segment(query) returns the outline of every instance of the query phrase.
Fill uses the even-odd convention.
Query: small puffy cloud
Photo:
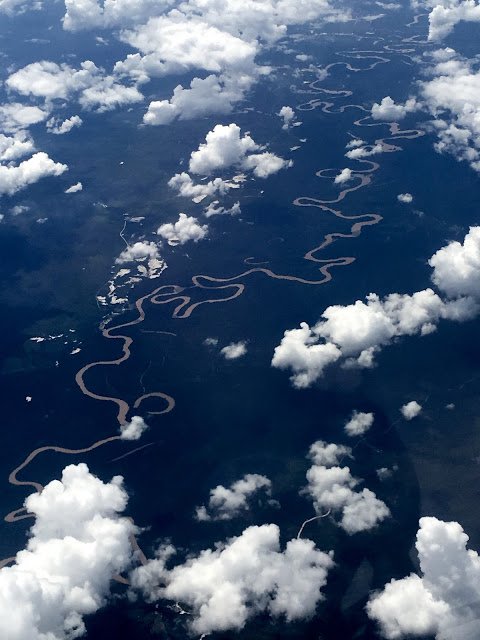
[[[241,213],[240,201],[235,203],[230,208],[226,208],[220,205],[219,201],[213,201],[205,208],[204,213],[205,217],[209,218],[216,215],[229,215],[233,216],[238,215]]]
[[[456,241],[450,243],[436,252],[429,261],[429,265],[433,268],[432,280],[438,288],[450,297],[456,297],[462,295],[471,295],[480,298],[480,227],[470,227],[469,231],[464,238],[463,243]]]
[[[7,133],[12,133],[26,129],[30,126],[44,121],[48,116],[48,112],[37,106],[30,106],[15,102],[0,105],[0,128]]]
[[[358,138],[354,138],[347,143],[346,148],[347,149],[352,149],[363,146],[367,143],[363,140]]]
[[[278,114],[279,117],[283,119],[283,124],[282,129],[287,130],[289,129],[295,120],[295,112],[292,107],[288,106],[283,106]]]
[[[246,355],[247,351],[247,341],[240,341],[238,342],[233,342],[226,346],[221,349],[220,353],[224,356],[226,360],[232,360],[237,359]]]
[[[381,103],[374,103],[371,110],[371,115],[374,120],[381,120],[391,122],[400,120],[406,117],[407,114],[416,111],[419,107],[415,99],[413,98],[409,99],[403,104],[395,103],[390,96],[387,96],[382,99]]]
[[[383,637],[392,640],[421,636],[434,637],[438,640],[473,640],[480,635],[480,624],[478,613],[478,604],[480,597],[480,560],[476,551],[467,548],[468,538],[458,522],[445,522],[433,517],[420,518],[416,544],[421,574],[413,573],[402,579],[392,580],[380,591],[372,595],[367,605],[367,614],[378,623]]]
[[[352,170],[348,168],[345,168],[335,177],[334,182],[336,184],[343,184],[351,180],[352,178]]]
[[[290,379],[296,388],[306,388],[322,376],[327,367],[341,358],[342,353],[336,345],[329,343],[320,344],[307,323],[301,323],[299,329],[287,330],[279,345],[275,349],[271,364],[274,368],[283,369],[290,369],[294,372]]]
[[[378,143],[374,145],[358,146],[349,150],[345,155],[348,159],[360,159],[385,152],[385,148],[382,143]]]
[[[341,464],[340,463],[343,459],[351,457],[352,452],[351,448],[343,445],[338,445],[334,443],[327,443],[323,441],[317,441],[311,445],[309,452],[309,457],[315,465],[331,467]]]
[[[83,186],[81,182],[76,182],[78,183],[74,184],[65,190],[64,193],[69,194],[75,193],[79,192],[83,190]]]
[[[409,204],[413,201],[413,197],[412,194],[408,193],[402,193],[397,195],[397,200],[402,203]]]
[[[194,183],[190,175],[186,171],[174,176],[169,180],[168,184],[171,188],[176,190],[180,196],[192,199],[195,202],[200,202],[206,198],[215,196],[216,194],[225,195],[231,189],[235,189],[239,187],[238,183],[217,178],[208,182],[204,182],[197,184]]]
[[[373,424],[374,420],[374,414],[354,411],[350,419],[345,425],[344,429],[347,434],[352,437],[362,435],[368,431]]]
[[[351,457],[351,449],[346,447],[340,447],[330,445],[322,441],[313,444],[310,451],[310,457],[313,463],[307,473],[308,485],[301,491],[312,499],[315,510],[319,515],[329,510],[334,514],[338,514],[340,518],[337,524],[350,535],[363,531],[371,530],[390,515],[389,508],[367,488],[356,490],[361,481],[353,477],[349,467],[343,467],[339,466],[341,458]]]
[[[83,120],[77,115],[74,115],[69,118],[62,121],[55,118],[51,118],[46,122],[47,130],[51,133],[57,135],[62,135],[67,133],[71,131],[74,127],[79,127],[83,124]]]
[[[159,259],[159,251],[158,247],[154,242],[146,241],[139,241],[129,246],[115,259],[115,264],[124,264],[130,262],[142,262],[146,260],[155,259]]]
[[[207,134],[205,143],[201,144],[198,149],[191,154],[189,165],[190,172],[196,174],[207,175],[233,167],[237,167],[247,170],[252,170],[255,176],[265,178],[288,166],[288,162],[270,152],[254,153],[262,149],[247,133],[242,138],[240,128],[233,123],[227,126],[223,125],[217,125]]]
[[[30,154],[35,150],[33,140],[24,132],[19,132],[10,137],[3,134],[0,134],[0,162],[6,162],[11,163],[12,161]]]
[[[316,549],[314,543],[307,539],[296,539],[288,541],[284,552],[280,547],[280,532],[277,525],[270,524],[246,528],[241,535],[223,543],[216,543],[215,548],[206,550],[169,570],[166,565],[175,551],[171,546],[160,548],[156,559],[137,569],[130,575],[133,588],[141,591],[151,600],[166,599],[189,606],[189,630],[193,635],[209,634],[215,632],[237,631],[243,628],[249,619],[258,614],[267,613],[276,618],[283,618],[288,622],[310,618],[314,615],[318,602],[323,599],[321,589],[325,586],[328,572],[333,566],[332,554],[327,554]]]
[[[281,170],[286,168],[290,168],[294,165],[292,160],[286,160],[270,152],[264,152],[259,154],[252,154],[246,157],[242,165],[242,168],[252,170],[254,175],[259,178],[266,178],[277,173]]]
[[[45,177],[58,176],[64,173],[68,169],[67,165],[54,162],[45,152],[37,152],[30,157],[16,165],[10,163],[7,165],[0,164],[0,195],[5,194],[12,195],[18,191],[36,182]],[[9,151],[12,152],[12,147],[9,147]],[[1,139],[0,141],[0,150],[1,148]],[[22,145],[26,143],[18,143]]]
[[[422,406],[418,402],[414,401],[410,401],[401,407],[400,411],[405,419],[409,421],[416,417],[420,414],[422,410]]]
[[[195,516],[197,520],[201,521],[222,520],[229,520],[234,518],[249,510],[250,506],[249,500],[257,493],[262,490],[268,495],[270,495],[271,487],[271,481],[265,476],[257,474],[247,474],[242,478],[235,482],[228,488],[220,485],[211,490],[208,505],[197,507]]]
[[[148,425],[147,425],[142,417],[138,416],[132,416],[131,420],[121,425],[120,430],[120,436],[122,440],[131,440],[129,441],[139,440],[144,432],[148,429]]]
[[[157,231],[157,234],[168,241],[170,245],[184,244],[189,241],[197,242],[205,238],[208,233],[208,225],[200,225],[197,218],[181,213],[180,212],[178,221],[174,223],[167,223],[160,226]]]
[[[112,578],[130,568],[133,557],[130,538],[136,529],[129,519],[119,516],[125,509],[128,499],[120,476],[116,476],[109,483],[104,483],[89,472],[85,464],[67,466],[63,471],[61,480],[51,481],[40,494],[32,494],[25,500],[25,508],[36,517],[26,548],[17,554],[14,564],[0,569],[0,637],[10,640],[69,640],[85,635],[84,617],[93,614],[105,604],[109,595]]]

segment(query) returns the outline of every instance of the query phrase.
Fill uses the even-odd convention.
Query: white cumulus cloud
[[[62,121],[55,118],[51,118],[46,122],[47,130],[51,133],[57,135],[62,135],[67,133],[71,131],[74,127],[79,127],[83,124],[83,120],[77,115],[75,115]]]
[[[467,548],[468,538],[458,522],[445,522],[433,517],[422,517],[419,522],[416,545],[420,567],[420,574],[413,573],[401,580],[392,580],[380,591],[371,596],[367,608],[368,616],[378,622],[384,638],[391,640],[421,636],[433,636],[438,640],[474,640],[480,636],[480,621],[478,613],[480,594],[480,560],[476,551]]]
[[[247,351],[247,341],[240,341],[238,342],[233,342],[226,346],[221,349],[221,354],[228,360],[232,360],[237,359],[246,355]]]
[[[353,477],[348,466],[339,466],[343,458],[351,458],[351,448],[328,444],[322,441],[318,441],[311,447],[309,456],[313,463],[307,472],[307,478],[308,484],[302,492],[311,497],[316,512],[320,515],[329,510],[340,518],[337,524],[350,535],[375,528],[385,519],[391,515],[387,506],[369,489],[356,490],[361,481]]]
[[[66,194],[70,194],[79,192],[83,190],[83,186],[81,182],[77,182],[69,187],[65,191]]]
[[[308,387],[321,377],[328,366],[338,361],[345,367],[361,367],[368,368],[374,366],[375,356],[382,347],[403,336],[419,335],[424,336],[435,331],[438,323],[443,319],[461,322],[475,317],[479,313],[480,289],[478,284],[480,273],[480,227],[472,227],[462,243],[451,243],[437,252],[429,262],[433,268],[432,279],[439,289],[447,294],[444,299],[430,288],[410,294],[390,294],[382,298],[373,293],[366,296],[366,302],[359,300],[349,306],[335,305],[327,308],[318,322],[313,327],[304,322],[297,329],[287,330],[279,345],[275,349],[271,365],[280,369],[290,369],[292,373],[291,382],[298,388]]]
[[[246,528],[241,535],[224,543],[217,543],[214,549],[208,549],[172,568],[167,568],[167,562],[175,552],[173,546],[161,548],[156,559],[132,573],[132,584],[135,589],[143,591],[150,600],[166,599],[187,605],[191,614],[189,621],[190,632],[196,635],[239,630],[255,615],[265,612],[274,617],[284,618],[288,622],[310,618],[315,612],[317,604],[323,597],[321,589],[325,586],[328,572],[333,566],[332,554],[327,554],[316,549],[314,543],[307,539],[296,539],[288,541],[284,552],[280,547],[280,532],[278,526],[271,524]]]
[[[385,96],[380,103],[374,103],[371,110],[371,115],[374,120],[381,120],[390,122],[394,121],[398,121],[406,117],[407,114],[416,111],[418,107],[416,100],[413,98],[409,99],[403,104],[395,103],[390,96]]]
[[[114,576],[130,568],[132,553],[130,537],[136,529],[129,519],[120,517],[126,506],[128,498],[118,475],[108,483],[104,483],[89,472],[85,464],[67,466],[63,471],[61,481],[55,480],[49,483],[40,494],[33,494],[26,499],[25,506],[35,517],[26,548],[18,553],[14,564],[0,569],[0,637],[10,640],[70,640],[85,634],[84,617],[93,614],[104,605],[109,595],[111,581]]]
[[[141,416],[132,416],[131,420],[120,426],[120,436],[122,440],[130,440],[132,441],[139,440],[148,427],[144,420]]]
[[[200,225],[197,218],[181,213],[180,212],[178,221],[174,223],[167,223],[160,226],[157,231],[158,235],[167,240],[169,244],[173,245],[180,244],[184,244],[189,241],[197,242],[205,238],[208,233],[208,225]]]
[[[116,264],[122,264],[130,262],[136,262],[159,258],[159,248],[154,242],[146,241],[139,241],[129,246],[115,259]]]
[[[420,414],[422,410],[422,406],[418,402],[413,400],[407,403],[401,407],[401,412],[404,418],[409,421],[416,417]]]
[[[334,183],[337,184],[343,184],[351,180],[352,176],[352,170],[348,168],[344,168],[336,177],[335,175]]]
[[[246,170],[252,170],[255,176],[265,178],[290,165],[290,163],[269,152],[258,153],[262,148],[247,134],[241,136],[240,127],[233,123],[229,125],[217,125],[207,134],[205,142],[201,144],[197,150],[192,152],[189,163],[189,171],[194,174],[209,175],[232,167],[236,167]]]
[[[220,520],[229,520],[234,518],[249,510],[250,506],[249,500],[260,491],[264,491],[266,495],[270,495],[271,487],[271,481],[265,476],[257,474],[247,474],[240,479],[234,482],[228,487],[220,485],[211,490],[208,504],[197,507],[195,516],[197,520],[201,521]]]
[[[357,436],[362,435],[368,431],[373,424],[374,420],[374,414],[354,411],[351,417],[345,425],[344,429],[348,436]]]

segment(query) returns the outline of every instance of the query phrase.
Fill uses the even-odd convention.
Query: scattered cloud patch
[[[264,178],[286,167],[291,166],[290,162],[283,159],[270,152],[254,153],[263,149],[247,134],[241,136],[240,127],[233,123],[229,125],[217,125],[207,134],[205,143],[202,143],[196,151],[192,152],[189,163],[189,171],[194,174],[207,175],[233,167],[245,170],[252,170],[256,177]]]
[[[414,401],[410,401],[401,407],[401,412],[404,418],[409,421],[416,417],[420,414],[422,410],[422,406],[418,402]]]
[[[182,245],[189,241],[197,242],[204,239],[208,233],[208,225],[200,225],[197,218],[189,216],[180,212],[178,221],[174,223],[167,223],[160,226],[157,231],[158,235],[167,240],[170,245],[174,246],[180,244]]]
[[[268,497],[271,491],[271,481],[265,476],[254,474],[246,474],[244,477],[237,481],[227,488],[222,485],[219,485],[210,491],[210,497],[207,506],[203,505],[196,508],[195,518],[199,521],[224,520],[230,520],[244,513],[250,509],[250,501],[252,497],[260,491],[264,491]]]
[[[373,424],[374,420],[374,414],[354,411],[350,419],[345,425],[344,429],[347,435],[351,436],[351,437],[363,435],[365,433],[370,429]]]
[[[83,120],[77,115],[74,115],[67,119],[63,120],[63,121],[55,118],[51,118],[46,122],[47,130],[51,133],[57,135],[63,135],[70,132],[74,127],[79,127],[83,124]]]
[[[352,179],[352,170],[348,168],[344,168],[335,178],[334,180],[334,184],[340,184],[340,185],[344,184]]]
[[[205,208],[204,213],[205,217],[209,218],[216,215],[229,215],[233,216],[241,214],[241,208],[239,200],[231,206],[233,207],[227,208],[220,205],[219,201],[213,201]]]
[[[307,472],[307,486],[301,491],[312,499],[316,513],[321,515],[329,510],[340,518],[337,524],[350,535],[375,528],[385,519],[391,515],[388,507],[367,488],[356,490],[361,481],[353,477],[348,466],[339,466],[344,458],[351,458],[352,451],[350,448],[326,443],[318,440],[310,449],[309,456],[313,464]]]
[[[146,241],[139,241],[129,246],[115,259],[115,264],[123,264],[131,262],[140,262],[151,259],[159,259],[159,248],[154,242]]]
[[[53,161],[45,152],[36,152],[29,158],[16,164],[11,161],[19,156],[24,155],[27,150],[31,150],[32,146],[31,142],[12,139],[5,144],[5,137],[0,139],[0,160],[6,160],[9,164],[0,164],[0,196],[4,194],[12,195],[28,186],[37,182],[41,179],[47,177],[54,177],[62,175],[68,169],[67,165]]]
[[[139,416],[132,416],[131,420],[120,426],[120,436],[122,440],[128,440],[132,441],[139,440],[148,427],[143,418]]]
[[[374,103],[371,110],[372,119],[390,122],[397,121],[404,119],[406,115],[415,111],[418,110],[419,106],[414,98],[409,99],[403,104],[395,103],[390,96],[387,96],[382,99],[381,103]]]
[[[70,194],[79,192],[83,190],[83,186],[81,182],[78,182],[72,185],[63,192],[66,194]]]
[[[407,204],[408,204],[412,203],[413,199],[413,198],[412,194],[408,193],[402,193],[397,195],[397,200],[402,203]]]
[[[43,60],[29,64],[7,77],[6,84],[9,90],[33,98],[43,99],[50,110],[55,100],[69,100],[76,97],[82,108],[102,112],[109,111],[121,106],[129,105],[143,100],[143,96],[135,86],[123,84],[117,77],[106,74],[104,69],[98,67],[91,61],[85,61],[81,63],[80,68],[76,69],[65,63],[59,64],[51,61]]]
[[[37,106],[26,105],[15,102],[0,105],[0,128],[6,133],[14,133],[17,131],[22,131],[33,125],[44,121],[48,116],[48,112]]]
[[[234,360],[243,357],[247,352],[247,341],[240,341],[238,342],[233,342],[226,346],[221,349],[220,353],[224,356],[226,360]]]
[[[279,117],[283,119],[283,124],[282,129],[287,130],[291,127],[295,120],[296,119],[295,112],[292,107],[288,106],[283,106],[278,114]]]

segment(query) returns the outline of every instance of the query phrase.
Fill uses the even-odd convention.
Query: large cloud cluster
[[[321,590],[326,583],[327,575],[333,564],[332,554],[326,554],[316,549],[314,543],[307,539],[295,539],[288,542],[283,552],[280,547],[280,530],[275,524],[249,527],[239,536],[224,543],[216,543],[214,550],[208,549],[172,568],[167,568],[167,563],[175,551],[172,546],[160,548],[156,559],[137,569],[132,574],[132,583],[135,589],[142,590],[150,600],[166,599],[189,606],[190,631],[196,635],[241,629],[251,617],[259,613],[266,612],[275,617],[284,617],[288,622],[311,617],[315,612],[317,604],[322,598]]]
[[[440,153],[449,153],[459,160],[467,161],[475,171],[480,171],[480,74],[475,60],[465,60],[451,49],[443,49],[432,54],[433,63],[429,71],[429,78],[420,83],[420,97],[426,110],[434,117],[432,125],[438,136],[438,141],[434,148]]]
[[[338,525],[350,535],[363,531],[371,530],[391,515],[388,507],[369,489],[356,490],[361,481],[353,477],[348,466],[340,466],[342,458],[351,457],[352,452],[350,448],[318,441],[312,445],[309,456],[313,463],[307,473],[308,486],[302,491],[311,497],[317,514],[321,514],[329,510],[334,514],[340,514]]]
[[[102,28],[119,28],[120,39],[137,50],[115,65],[115,74],[132,78],[136,82],[146,82],[152,78],[174,73],[195,72],[200,74],[192,79],[189,87],[178,85],[170,99],[152,100],[144,118],[145,124],[168,124],[177,118],[186,119],[209,113],[229,113],[236,102],[240,101],[258,77],[269,70],[256,64],[255,59],[264,46],[268,46],[284,35],[288,26],[323,17],[332,20],[347,20],[350,13],[337,11],[326,0],[302,1],[300,5],[293,0],[248,0],[240,5],[234,0],[187,0],[183,2],[144,0],[65,0],[66,12],[63,23],[66,30]]]
[[[427,0],[421,4],[431,9],[429,16],[429,41],[439,41],[443,39],[451,33],[456,25],[461,21],[476,22],[480,22],[480,5],[474,0]]]
[[[439,640],[474,640],[480,636],[480,560],[476,552],[467,548],[468,538],[458,522],[444,522],[432,517],[425,517],[420,519],[416,545],[421,570],[420,575],[414,574],[399,580],[393,580],[381,591],[372,596],[367,606],[368,615],[379,623],[383,637],[393,640],[415,636],[434,636]]]
[[[103,606],[110,591],[110,582],[115,575],[129,569],[132,557],[130,538],[135,528],[129,519],[120,517],[128,502],[121,477],[115,477],[108,483],[104,483],[90,473],[85,464],[65,467],[61,481],[51,481],[40,494],[33,494],[26,499],[25,506],[35,517],[26,549],[18,552],[14,564],[0,569],[0,637],[10,640],[71,640],[85,634],[84,616],[94,613]]]
[[[220,520],[230,520],[249,510],[250,506],[249,500],[259,491],[263,491],[270,496],[271,486],[271,481],[265,476],[257,474],[247,474],[240,479],[234,482],[228,487],[220,485],[211,490],[208,505],[204,505],[197,507],[195,516],[197,520],[201,521]]]
[[[373,366],[375,354],[382,348],[401,336],[419,335],[424,336],[434,331],[441,319],[464,321],[475,316],[479,311],[480,291],[478,283],[480,276],[480,227],[472,227],[462,243],[454,242],[441,249],[429,261],[433,269],[432,280],[447,297],[443,298],[429,288],[410,295],[391,294],[382,299],[376,294],[368,294],[366,302],[359,300],[347,306],[336,305],[329,307],[323,312],[321,320],[311,327],[302,322],[299,329],[287,330],[274,352],[272,366],[281,369],[290,369],[293,373],[291,380],[295,387],[304,388],[309,386],[324,374],[326,368],[339,360],[346,367],[357,366],[367,368]]]

